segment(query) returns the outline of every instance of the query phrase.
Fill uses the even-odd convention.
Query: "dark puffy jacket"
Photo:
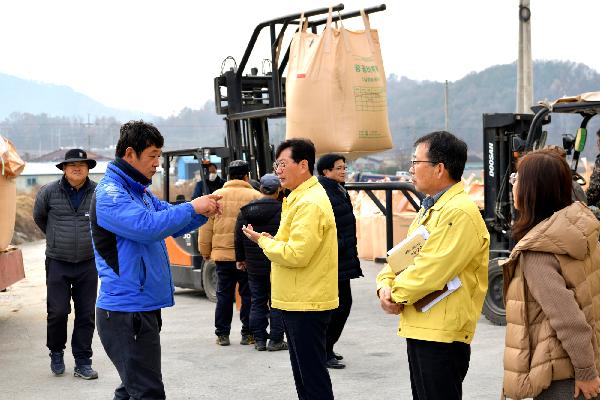
[[[331,203],[335,218],[338,238],[338,272],[339,280],[344,280],[357,278],[363,276],[357,251],[356,222],[350,198],[345,188],[337,182],[323,176],[319,176],[318,180],[324,188],[328,196]]]
[[[76,211],[72,206],[66,186],[68,184],[63,175],[63,178],[43,186],[37,194],[33,211],[33,218],[37,225],[46,235],[46,257],[54,259],[74,263],[88,260],[94,258],[90,229],[89,213],[91,199],[97,183],[90,180],[80,189],[85,191],[80,205]]]
[[[281,216],[282,204],[277,200],[269,198],[262,198],[253,201],[242,207],[236,223],[235,234],[235,239],[236,261],[246,261],[247,273],[258,275],[269,275],[271,263],[258,245],[248,239],[243,233],[241,229],[243,225],[251,224],[256,232],[267,232],[274,237],[279,227]]]

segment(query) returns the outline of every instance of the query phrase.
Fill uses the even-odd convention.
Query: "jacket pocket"
[[[145,287],[146,282],[147,272],[146,265],[143,258],[140,258],[139,279],[139,285],[140,285],[139,289],[142,293],[143,292]]]

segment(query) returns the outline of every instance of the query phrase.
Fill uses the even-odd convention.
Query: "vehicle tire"
[[[217,289],[217,280],[216,265],[213,260],[209,260],[204,262],[202,266],[202,286],[208,300],[216,303],[217,299],[216,293]]]
[[[490,322],[496,325],[506,325],[506,315],[503,297],[503,275],[501,266],[497,263],[504,258],[495,258],[489,261],[488,270],[488,291],[487,291],[483,306],[483,313]]]

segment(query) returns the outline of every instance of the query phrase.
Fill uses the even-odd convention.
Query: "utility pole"
[[[533,105],[533,71],[531,47],[531,20],[530,0],[520,0],[519,11],[519,40],[518,49],[517,72],[517,113],[531,113],[530,107]]]
[[[444,101],[445,121],[445,130],[448,131],[449,131],[449,120],[448,101],[448,82],[446,79],[445,84],[445,92]]]
[[[94,124],[90,123],[90,114],[88,113],[87,119],[87,123],[80,124],[83,126],[87,127],[88,140],[88,144],[87,151],[91,151],[91,137],[92,135],[91,126]]]

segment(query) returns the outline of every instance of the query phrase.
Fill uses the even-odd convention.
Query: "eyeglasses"
[[[410,160],[410,162],[413,167],[418,163],[429,163],[433,165],[435,165],[439,163],[437,162],[426,160]]]
[[[284,160],[277,160],[279,161],[275,161],[272,166],[274,171],[278,170],[280,168],[284,169],[289,165],[292,163],[295,163],[295,161],[291,160],[288,161]]]
[[[509,183],[514,186],[517,181],[518,177],[517,173],[515,172],[513,172],[509,177]]]

